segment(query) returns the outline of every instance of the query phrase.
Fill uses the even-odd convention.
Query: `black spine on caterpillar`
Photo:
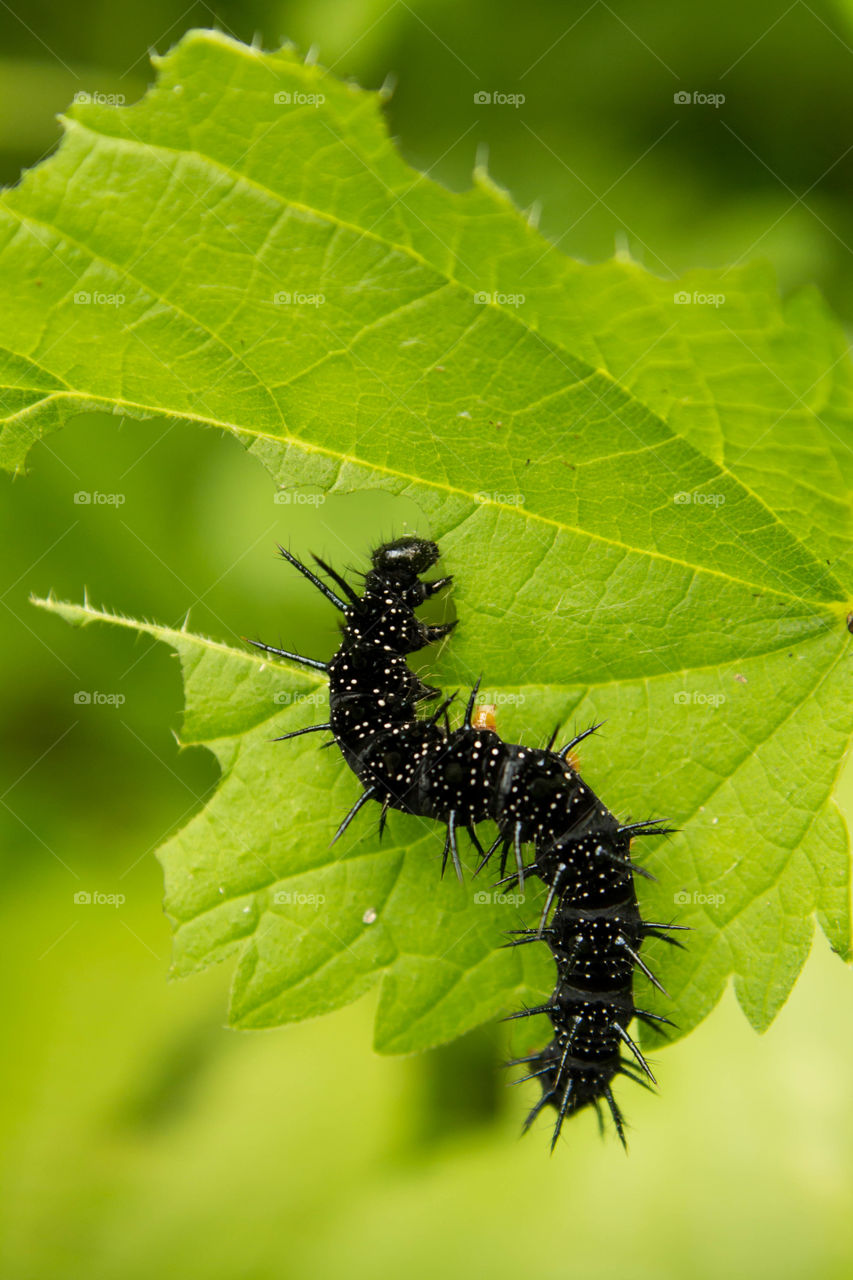
[[[414,609],[450,583],[450,578],[422,581],[439,556],[436,544],[405,537],[376,549],[360,596],[325,562],[316,563],[341,590],[343,598],[282,547],[281,554],[345,614],[342,642],[329,664],[252,641],[261,649],[328,673],[330,692],[330,721],[283,737],[329,729],[364,790],[335,833],[337,840],[368,799],[381,804],[380,831],[389,807],[447,824],[442,869],[450,856],[461,880],[457,830],[464,825],[481,857],[480,867],[501,847],[501,875],[511,849],[516,870],[501,883],[537,876],[548,888],[538,927],[517,931],[510,947],[541,940],[548,944],[557,965],[558,983],[547,1004],[508,1015],[512,1018],[544,1014],[551,1020],[554,1036],[544,1048],[511,1064],[530,1067],[524,1079],[539,1078],[543,1094],[528,1116],[526,1129],[546,1104],[557,1110],[552,1150],[566,1116],[606,1101],[621,1142],[625,1142],[623,1117],[610,1088],[616,1075],[655,1082],[649,1065],[627,1028],[636,1017],[659,1031],[669,1020],[635,1005],[633,995],[635,969],[663,991],[639,953],[645,938],[652,935],[678,945],[667,933],[681,926],[643,921],[634,889],[634,871],[648,875],[630,859],[631,838],[670,830],[653,821],[621,825],[579,776],[566,757],[591,728],[557,751],[506,744],[491,726],[491,717],[473,718],[477,687],[471,693],[461,728],[451,730],[447,721],[447,699],[432,716],[418,716],[419,705],[439,694],[407,667],[406,656],[446,636],[454,624],[431,626],[418,619]],[[500,835],[488,851],[482,849],[474,827],[486,818],[495,821]],[[522,848],[532,842],[535,860],[525,867]]]

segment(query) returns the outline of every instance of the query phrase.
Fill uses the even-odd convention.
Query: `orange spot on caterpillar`
[[[479,730],[486,730],[495,732],[497,727],[496,718],[496,704],[482,704],[475,709],[472,721],[472,727]]]

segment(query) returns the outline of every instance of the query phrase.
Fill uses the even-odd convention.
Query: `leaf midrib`
[[[332,458],[341,465],[349,463],[400,481],[411,487],[437,490],[465,500],[474,508],[487,507],[551,527],[561,532],[620,549],[627,554],[657,560],[686,569],[697,575],[707,575],[789,603],[805,606],[816,614],[823,613],[833,617],[848,607],[842,601],[816,600],[740,578],[708,566],[691,563],[652,549],[633,547],[620,541],[527,509],[520,513],[517,506],[498,502],[491,498],[486,502],[479,501],[473,493],[437,480],[425,481],[422,477],[292,436],[276,435],[254,428],[212,417],[116,398],[75,391],[71,392],[55,392],[39,403],[52,399],[72,398],[96,408],[103,404],[115,412],[117,407],[130,411],[135,409],[147,414],[205,424],[278,444],[283,444]],[[12,417],[20,417],[33,411],[30,407]],[[842,596],[841,584],[835,584]]]
[[[62,117],[62,123],[70,131],[75,128],[97,139],[149,153],[162,152],[178,157],[194,157],[202,166],[209,165],[236,184],[244,184],[285,209],[291,208],[364,238],[369,239],[382,246],[387,251],[397,251],[409,257],[450,284],[473,296],[473,291],[445,268],[440,267],[429,261],[412,246],[388,239],[326,210],[322,210],[284,196],[247,175],[234,170],[216,159],[193,148],[179,149],[110,133],[95,128],[76,117]],[[511,310],[489,303],[512,323],[517,324],[524,333],[536,335],[556,353],[562,353],[566,359],[599,374],[618,390],[655,417],[668,431],[672,439],[683,440],[677,433],[673,432],[659,415],[620,384],[605,368],[594,369],[550,338],[542,335],[536,326],[525,322]],[[553,525],[558,528],[620,547],[636,555],[645,555],[688,568],[695,572],[708,573],[732,582],[738,582],[748,587],[758,587],[762,584],[746,582],[716,570],[675,559],[654,551],[628,547],[621,543],[602,538],[585,530],[575,529],[545,517],[539,517],[534,514],[530,517]],[[775,511],[768,506],[764,499],[730,471],[726,465],[697,451],[698,456],[706,458],[739,489],[750,496],[767,514],[773,524],[786,531],[789,537],[796,540],[796,536]],[[375,463],[322,450],[317,446],[310,446],[344,461],[348,461],[389,474],[396,473]],[[436,482],[398,473],[401,479],[429,488],[446,488]],[[806,601],[803,597],[780,592],[780,598],[806,603],[811,607],[817,608],[826,607],[827,601],[816,602]],[[265,432],[258,435],[288,443],[298,448],[308,449],[309,445],[295,437],[268,437]],[[228,350],[227,344],[199,321],[193,321],[189,313],[185,313],[188,319],[219,342]],[[372,177],[386,189],[391,197],[396,198],[396,193],[371,169],[365,166]],[[827,585],[832,584],[838,592],[838,598],[843,598],[843,589],[833,576],[826,574]],[[153,294],[167,306],[179,311],[170,300],[161,295]],[[216,423],[232,430],[250,431],[252,429],[229,424]],[[3,206],[20,219],[21,216],[15,208],[4,201]],[[195,415],[174,415],[194,421],[204,420]],[[64,234],[59,228],[51,227],[56,234]],[[258,381],[259,386],[269,393],[269,388]],[[456,490],[471,501],[473,496]],[[47,375],[51,372],[40,366]]]
[[[51,596],[43,597],[33,594],[29,598],[31,604],[62,617],[66,613],[72,614],[85,624],[92,621],[109,623],[126,629],[147,634],[170,645],[175,650],[188,643],[223,654],[228,658],[239,659],[256,668],[291,670],[248,650],[235,650],[224,643],[191,631],[175,629],[167,626],[133,619],[121,614],[95,609],[90,605],[58,600]],[[300,677],[320,685],[327,683],[324,676],[309,668],[297,669]]]
[[[31,603],[52,613],[72,612],[88,621],[101,621],[148,634],[177,648],[179,644],[188,642],[217,651],[232,659],[241,660],[250,665],[274,668],[280,664],[259,657],[250,651],[235,650],[226,645],[195,633],[136,621],[125,616],[53,599],[31,596]],[[843,641],[827,666],[820,669],[815,683],[769,730],[766,737],[757,744],[751,744],[726,776],[698,797],[695,807],[688,816],[693,817],[723,785],[729,781],[748,759],[756,755],[761,746],[778,733],[802,707],[819,690],[846,655],[847,646]],[[632,683],[646,685],[655,680],[669,679],[676,675],[719,669],[719,662],[683,669],[679,671],[659,673],[619,680],[603,681],[589,687],[597,689],[608,685]],[[558,682],[542,686],[526,682],[522,685],[499,685],[498,688],[547,688],[549,692],[562,689],[567,693],[577,689],[578,685],[563,685]],[[327,682],[322,674],[307,670],[304,676],[319,685]],[[763,656],[791,647],[789,640],[777,650],[765,651]],[[207,745],[220,739],[203,739],[193,745]],[[805,644],[822,639],[822,635],[806,639]],[[233,738],[243,737],[242,733],[226,735]],[[826,797],[833,793],[831,785]]]

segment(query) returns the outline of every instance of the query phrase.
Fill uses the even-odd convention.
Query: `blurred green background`
[[[503,1032],[492,1027],[418,1059],[381,1059],[370,1050],[371,999],[329,1018],[260,1035],[225,1030],[226,972],[167,986],[169,938],[154,847],[200,805],[217,776],[205,751],[180,752],[172,736],[182,700],[177,665],[164,648],[101,628],[78,633],[27,605],[29,591],[81,598],[174,625],[189,612],[192,627],[229,640],[244,632],[295,640],[307,653],[332,647],[333,618],[273,557],[276,539],[356,565],[368,546],[418,516],[410,505],[368,495],[278,506],[268,477],[231,439],[197,430],[87,416],[34,450],[27,478],[2,478],[4,728],[0,817],[7,874],[0,909],[7,952],[6,1050],[1,1063],[4,1277],[288,1277],[297,1275],[495,1277],[849,1277],[853,1263],[849,1210],[853,1179],[853,981],[820,940],[793,998],[764,1039],[751,1033],[730,996],[699,1032],[658,1056],[663,1098],[630,1091],[631,1158],[599,1138],[593,1117],[574,1120],[553,1159],[541,1128],[520,1143],[518,1125],[531,1095],[496,1084]],[[763,256],[773,260],[785,291],[816,281],[848,324],[853,318],[849,243],[853,230],[853,4],[602,2],[315,0],[190,5],[173,0],[0,6],[0,178],[9,183],[56,144],[55,116],[79,90],[139,96],[149,79],[147,49],[163,51],[192,25],[213,25],[273,47],[287,36],[340,74],[374,87],[396,76],[389,123],[410,161],[456,188],[466,185],[478,148],[488,147],[490,172],[525,206],[541,200],[541,227],[570,254],[591,260],[627,252],[660,275]],[[475,92],[524,93],[524,107],[476,105]],[[125,895],[122,907],[74,903],[78,890]],[[725,94],[722,106],[674,104],[677,91]],[[122,506],[74,504],[79,491],[123,494]],[[79,690],[122,695],[122,705],[74,703]]]

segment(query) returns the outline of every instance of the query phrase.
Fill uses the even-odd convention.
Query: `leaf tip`
[[[535,230],[539,228],[542,206],[541,200],[536,199],[526,212],[526,220],[528,225]]]
[[[475,181],[481,182],[485,185],[491,185],[490,175],[488,171],[489,155],[489,145],[483,141],[477,144],[473,174]]]
[[[635,265],[636,261],[633,255],[628,237],[624,231],[620,230],[615,234],[614,243],[613,261],[620,264]]]

